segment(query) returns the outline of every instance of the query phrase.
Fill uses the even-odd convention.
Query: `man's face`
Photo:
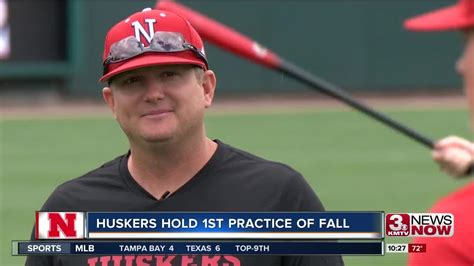
[[[474,130],[474,28],[472,28],[463,32],[465,39],[465,44],[463,53],[458,60],[456,64],[456,69],[459,74],[463,77],[464,89],[468,100],[468,104],[470,112],[470,116],[471,126]]]
[[[190,65],[165,65],[137,69],[125,72],[114,77],[111,86],[103,89],[103,98],[111,109],[116,119],[128,137],[131,142],[161,143],[178,138],[184,138],[193,136],[203,131],[204,110],[211,105],[216,82],[214,73],[210,71],[201,71]]]

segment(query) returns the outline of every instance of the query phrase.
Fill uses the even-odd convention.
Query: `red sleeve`
[[[454,233],[453,237],[432,237],[416,238],[411,242],[416,243],[426,243],[427,249],[427,253],[410,253],[408,259],[408,265],[412,266],[425,265],[430,265],[434,266],[439,265],[474,265],[474,182],[472,182],[437,202],[431,210],[431,212],[446,213],[452,213],[454,216]]]

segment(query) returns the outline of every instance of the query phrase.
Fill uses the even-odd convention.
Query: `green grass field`
[[[304,175],[322,200],[328,210],[377,210],[389,212],[423,212],[439,197],[466,183],[453,180],[439,172],[436,166],[430,159],[430,153],[426,148],[356,112],[348,111],[275,112],[270,114],[211,114],[207,119],[207,127],[209,135],[266,158],[287,163]],[[16,119],[0,120],[0,172],[1,202],[0,237],[0,265],[24,265],[24,257],[10,257],[11,240],[28,240],[34,220],[34,211],[38,209],[56,186],[68,179],[78,176],[127,151],[127,141],[112,118],[54,119]],[[387,111],[390,115],[433,138],[454,134],[469,136],[466,110],[420,110],[416,111]],[[346,265],[405,265],[406,256],[389,254],[384,256],[346,256]],[[403,239],[388,240],[394,242],[405,242],[409,240]]]

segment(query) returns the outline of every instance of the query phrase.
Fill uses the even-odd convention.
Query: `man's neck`
[[[128,167],[132,176],[142,187],[156,198],[159,199],[167,192],[172,193],[186,183],[202,169],[212,156],[217,148],[217,143],[204,136],[196,139],[189,138],[178,143],[169,143],[155,146],[150,145],[151,148],[142,148],[138,145],[131,145],[131,153],[128,162]]]

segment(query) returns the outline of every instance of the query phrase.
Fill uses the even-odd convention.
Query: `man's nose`
[[[147,88],[146,99],[144,99],[148,102],[156,103],[158,101],[164,99],[165,95],[164,92],[163,85],[155,79],[149,79],[149,82],[147,82]]]

